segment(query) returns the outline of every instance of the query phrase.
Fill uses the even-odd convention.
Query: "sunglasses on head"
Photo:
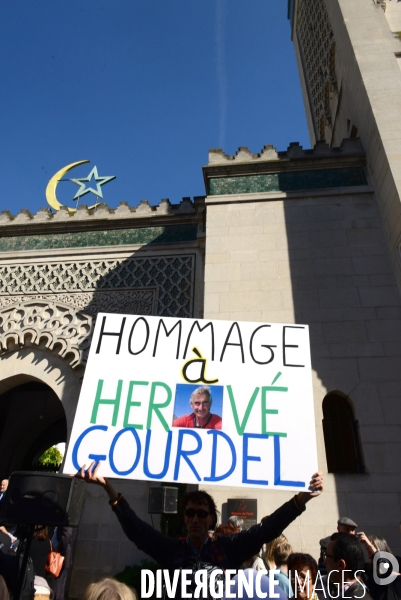
[[[192,508],[189,508],[185,509],[185,516],[189,518],[192,518],[196,515],[198,518],[203,519],[207,517],[210,513],[207,511],[203,509],[196,510]]]

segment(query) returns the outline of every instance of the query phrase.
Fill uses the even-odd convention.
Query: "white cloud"
[[[224,149],[226,135],[227,119],[227,85],[225,35],[224,37],[225,30],[226,14],[226,0],[215,0],[216,4],[216,29],[215,33],[216,47],[216,58],[218,91],[219,113],[219,146]]]

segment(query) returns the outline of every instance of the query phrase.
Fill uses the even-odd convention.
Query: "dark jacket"
[[[327,590],[327,576],[323,576],[321,580],[324,590],[322,588],[318,580],[316,583],[316,590],[319,600],[328,600],[331,598],[335,598],[347,600],[347,599],[358,600],[363,598],[365,600],[372,600],[367,587],[361,582],[357,581],[340,594],[338,593],[338,584],[332,584],[333,587]]]
[[[236,534],[219,537],[216,542],[210,540],[206,541],[200,552],[199,560],[224,568],[236,569],[251,556],[259,552],[262,545],[278,537],[287,526],[299,516],[300,512],[294,501],[290,500],[269,516],[263,519],[262,522]],[[113,509],[117,516],[127,537],[136,544],[138,548],[146,553],[164,568],[171,570],[182,567],[186,562],[191,549],[190,544],[184,540],[167,538],[147,523],[141,520],[129,506],[126,500],[122,499]]]
[[[401,576],[398,576],[395,581],[389,584],[385,585],[380,585],[374,581],[372,569],[367,569],[367,585],[369,589],[370,594],[374,600],[401,600]],[[401,565],[401,557],[397,556],[395,557],[398,561],[399,565]]]
[[[341,597],[345,599],[350,598],[357,600],[362,597],[366,600],[373,600],[367,588],[364,588],[360,582],[356,582],[349,587]]]
[[[49,539],[42,540],[38,540],[34,538],[31,543],[30,551],[29,553],[32,559],[34,568],[35,574],[41,577],[46,578],[46,574],[45,566],[47,561],[47,557],[50,551],[51,545]]]
[[[61,553],[65,558],[63,565],[63,569],[68,569],[72,562],[72,545],[73,533],[77,530],[70,527],[57,527],[57,531],[56,535],[58,543],[57,551]]]

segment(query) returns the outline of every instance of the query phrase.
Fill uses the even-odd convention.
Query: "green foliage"
[[[130,587],[135,589],[139,598],[143,597],[142,596],[141,589],[141,571],[145,568],[154,572],[161,567],[156,563],[149,560],[142,560],[139,565],[126,566],[124,570],[116,575],[114,578]],[[155,599],[155,595],[151,597]]]
[[[41,456],[38,461],[41,466],[45,467],[60,466],[63,458],[63,456],[57,447],[53,446],[45,451]]]

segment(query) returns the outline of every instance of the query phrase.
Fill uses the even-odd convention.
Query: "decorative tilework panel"
[[[197,224],[178,224],[173,225],[154,227],[130,228],[109,230],[59,233],[35,235],[9,236],[0,237],[0,252],[43,249],[101,246],[109,246],[131,244],[152,244],[194,241],[197,239]]]
[[[156,306],[156,314],[163,316],[192,317],[193,313],[195,278],[195,254],[149,257],[131,257],[127,259],[87,260],[28,264],[0,265],[0,296],[13,295],[67,293],[108,290],[123,290],[143,288],[156,288],[157,293]]]
[[[0,313],[3,308],[7,309],[14,306],[38,303],[53,303],[67,305],[72,307],[78,312],[96,316],[98,312],[131,314],[138,315],[152,315],[156,314],[156,305],[155,298],[157,294],[156,288],[141,289],[117,291],[100,291],[82,292],[51,294],[36,294],[9,296],[0,296]]]
[[[299,4],[297,28],[298,37],[304,70],[315,128],[317,139],[325,139],[325,124],[331,126],[331,118],[329,94],[330,84],[334,84],[336,90],[335,75],[335,41],[324,0],[301,0]]]
[[[351,167],[347,168],[313,170],[292,172],[274,173],[210,179],[209,184],[209,195],[237,194],[280,191],[291,191],[326,188],[364,185],[368,185],[363,167]]]

